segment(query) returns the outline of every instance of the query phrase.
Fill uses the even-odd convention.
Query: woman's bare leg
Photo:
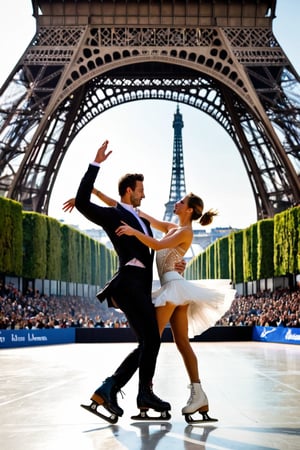
[[[188,305],[182,305],[175,308],[170,320],[174,340],[178,349],[182,356],[190,379],[190,385],[191,393],[186,405],[182,409],[182,414],[186,415],[186,417],[198,411],[203,414],[207,412],[209,408],[208,405],[208,400],[206,395],[202,388],[199,376],[197,358],[190,343],[188,336],[188,322],[187,313]]]
[[[187,311],[188,305],[177,306],[170,303],[168,303],[164,306],[156,308],[156,314],[160,335],[161,335],[168,322],[170,322],[174,340],[178,349],[181,354],[190,379],[190,385],[191,393],[186,405],[182,409],[182,414],[186,415],[187,417],[197,411],[202,413],[207,413],[208,409],[208,400],[206,395],[201,386],[198,370],[198,365],[197,358],[191,346],[188,336],[188,326]]]
[[[197,358],[190,343],[188,336],[188,324],[187,313],[188,305],[180,305],[175,308],[170,318],[170,322],[174,340],[176,344],[178,349],[181,354],[190,379],[190,383],[199,383],[200,379],[199,380],[198,363]]]
[[[170,321],[172,314],[176,307],[176,305],[167,302],[165,306],[156,307],[156,317],[158,325],[160,336],[161,336],[166,326]]]

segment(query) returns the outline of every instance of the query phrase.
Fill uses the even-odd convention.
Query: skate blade
[[[111,424],[113,424],[117,423],[118,419],[118,417],[115,413],[114,415],[112,412],[110,416],[107,416],[101,413],[97,410],[98,404],[94,402],[93,401],[90,405],[86,405],[82,404],[80,406],[90,412],[94,414],[100,418]]]
[[[99,395],[94,393],[91,398],[92,404],[95,402],[96,408],[96,410],[98,406],[101,406],[106,410],[112,415],[115,415],[119,417],[122,415],[115,412],[106,401],[104,398]],[[94,407],[92,405],[90,406]]]
[[[131,416],[132,421],[133,420],[140,421],[165,421],[170,419],[171,417],[170,413],[167,411],[160,412],[160,416],[150,416],[148,415],[146,410],[140,410],[140,412],[139,414],[135,416]]]
[[[184,414],[186,422],[189,424],[195,424],[199,423],[203,424],[211,422],[215,422],[219,420],[218,419],[210,417],[207,412],[203,412],[199,411],[199,412],[202,416],[202,419],[194,419],[192,416],[192,414]]]

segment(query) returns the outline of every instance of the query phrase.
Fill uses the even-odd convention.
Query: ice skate
[[[131,419],[136,420],[154,421],[157,420],[169,420],[171,417],[169,411],[171,407],[169,403],[162,400],[154,394],[151,386],[140,386],[139,391],[137,398],[137,405],[140,411],[140,414],[131,417]],[[161,414],[158,416],[148,416],[147,411],[151,409]]]
[[[201,383],[192,383],[189,387],[191,390],[191,394],[186,406],[182,408],[182,413],[185,417],[186,422],[190,424],[192,423],[213,422],[219,419],[211,418],[208,414],[208,410],[209,410],[207,397],[201,386]],[[197,420],[192,417],[192,415],[197,412],[198,412],[202,415],[202,419]]]
[[[108,377],[104,382],[94,393],[91,398],[92,402],[90,405],[85,405],[81,404],[82,407],[90,412],[107,421],[112,424],[117,423],[119,417],[123,415],[123,410],[119,406],[117,402],[117,393],[119,390],[114,381],[114,377]],[[98,409],[99,406],[101,406],[107,410],[110,414],[110,416],[101,413]]]
[[[100,418],[110,423],[111,424],[116,424],[118,420],[119,416],[113,413],[110,413],[110,416],[103,414],[99,411],[98,412],[98,408],[100,405],[102,406],[108,411],[102,403],[102,405],[94,401],[91,401],[93,402],[89,405],[87,405],[81,404],[80,406],[90,412],[94,414]]]

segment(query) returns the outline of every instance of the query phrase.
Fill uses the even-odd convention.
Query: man
[[[75,205],[80,212],[87,218],[104,229],[110,238],[119,257],[119,269],[112,279],[97,296],[101,302],[106,299],[109,307],[117,307],[125,313],[129,323],[137,338],[139,344],[137,348],[127,356],[112,376],[108,377],[91,397],[92,405],[83,407],[113,423],[118,420],[118,416],[122,416],[123,412],[117,402],[117,394],[139,367],[139,385],[137,399],[138,409],[146,411],[150,408],[165,414],[171,408],[169,403],[162,400],[153,393],[152,386],[152,380],[155,370],[156,361],[160,345],[160,337],[155,314],[155,309],[151,299],[152,279],[153,251],[133,237],[125,236],[118,237],[115,230],[124,222],[139,230],[152,236],[150,225],[147,220],[139,218],[134,208],[140,206],[141,200],[145,198],[143,182],[144,178],[142,174],[127,174],[119,181],[119,188],[120,202],[114,207],[104,207],[91,203],[90,198],[95,180],[99,170],[100,164],[104,162],[112,151],[107,151],[108,141],[105,141],[97,152],[94,162],[89,167],[81,182],[76,196]],[[97,412],[98,405],[104,406],[112,415],[110,419]]]

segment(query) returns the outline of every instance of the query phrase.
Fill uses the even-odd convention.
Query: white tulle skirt
[[[160,279],[161,285],[159,289],[152,292],[152,301],[156,307],[163,306],[168,302],[177,305],[181,305],[188,304],[188,334],[190,338],[199,335],[212,326],[228,311],[235,296],[236,292],[231,286],[231,280],[224,279],[188,280],[184,279],[179,273],[171,271],[164,274]]]

